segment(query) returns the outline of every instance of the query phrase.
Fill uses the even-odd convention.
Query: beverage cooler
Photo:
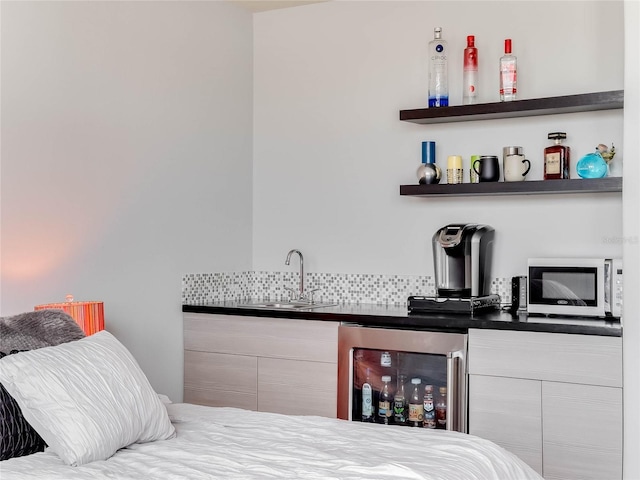
[[[347,420],[425,428],[439,428],[467,432],[467,335],[463,333],[447,333],[358,326],[347,324],[339,327],[338,366],[338,417]]]

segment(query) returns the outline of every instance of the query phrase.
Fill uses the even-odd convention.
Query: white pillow
[[[107,459],[119,449],[134,443],[141,443],[170,438],[175,435],[175,430],[169,419],[166,409],[132,355],[115,337],[105,330],[83,339],[59,345],[10,355],[0,360],[0,381],[19,405],[25,418],[41,436],[52,450],[67,464],[76,466],[93,461]]]

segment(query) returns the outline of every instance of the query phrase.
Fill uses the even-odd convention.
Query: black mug
[[[474,161],[473,165],[473,169],[478,176],[479,182],[497,182],[500,178],[500,168],[499,161],[497,156],[481,156],[479,159]]]

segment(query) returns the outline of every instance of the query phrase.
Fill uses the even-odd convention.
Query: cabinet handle
[[[464,356],[462,351],[447,352],[447,409],[446,426],[447,430],[452,430],[462,432],[466,432],[466,418],[465,414],[467,401],[464,385],[465,372],[461,372],[461,366]]]

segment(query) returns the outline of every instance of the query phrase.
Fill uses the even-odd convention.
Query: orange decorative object
[[[55,309],[62,310],[72,317],[84,331],[87,336],[95,333],[104,329],[104,306],[103,302],[94,301],[84,302],[74,302],[72,294],[66,296],[67,301],[63,303],[54,303],[35,306],[33,310]]]

